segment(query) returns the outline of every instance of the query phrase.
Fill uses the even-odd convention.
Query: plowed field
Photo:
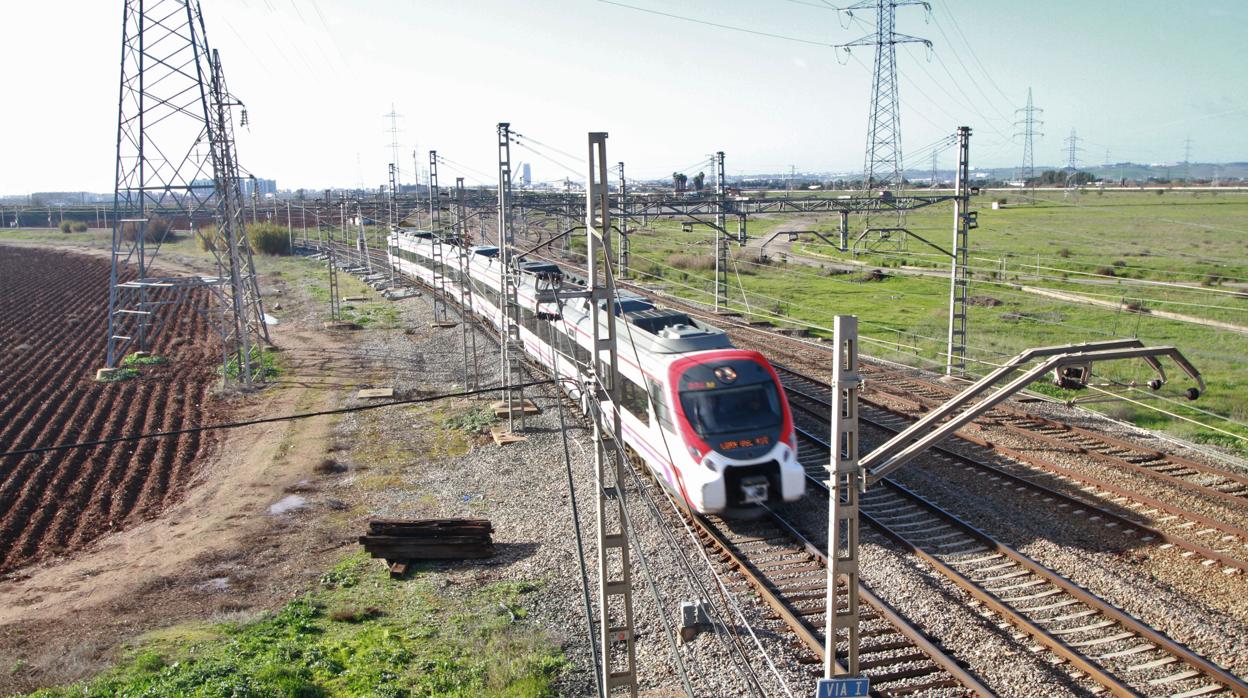
[[[210,327],[187,303],[165,306],[168,319],[153,352],[170,360],[164,365],[142,367],[142,376],[113,384],[96,383],[93,372],[104,363],[109,267],[107,260],[63,252],[0,246],[0,452],[151,431],[176,429],[214,421],[206,406],[217,366]],[[212,445],[209,433],[188,435],[21,456],[0,457],[0,574],[44,558],[78,549],[101,535],[155,515],[178,497],[194,474],[195,462]]]

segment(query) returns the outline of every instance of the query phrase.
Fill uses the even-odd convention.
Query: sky
[[[411,182],[414,149],[426,168],[430,148],[447,160],[438,173],[444,185],[463,175],[468,185],[494,181],[497,161],[496,122],[508,121],[536,151],[513,147],[512,161],[530,161],[534,180],[583,179],[587,132],[607,131],[609,162],[624,161],[630,180],[703,170],[711,153],[723,150],[728,174],[862,170],[874,50],[834,48],[873,32],[873,11],[836,12],[827,0],[491,0],[201,0],[209,43],[220,52],[230,88],[248,107],[250,124],[236,134],[242,167],[285,188],[375,187],[385,182],[391,156],[390,105],[400,114],[401,181]],[[918,5],[897,8],[897,31],[933,42],[897,46],[903,153],[910,167],[930,168],[929,147],[961,125],[972,126],[971,158],[974,167],[1016,167],[1023,151],[1014,123],[1030,86],[1044,121],[1034,147],[1037,166],[1066,164],[1065,137],[1077,130],[1080,164],[1181,162],[1189,137],[1192,162],[1248,161],[1248,53],[1242,49],[1242,28],[1248,25],[1248,2],[1229,0],[1182,3],[1141,0],[1006,2],[931,0],[931,14]],[[0,108],[0,193],[113,190],[123,0],[63,0],[56,2],[4,2],[0,24],[9,28],[0,44],[4,106]],[[941,169],[953,167],[952,148],[938,153]]]

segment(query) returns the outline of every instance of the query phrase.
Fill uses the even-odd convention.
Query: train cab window
[[[773,382],[765,382],[735,387],[718,387],[713,389],[681,391],[679,398],[686,418],[699,436],[705,438],[711,435],[770,428],[779,425],[782,420],[782,409],[779,395]]]

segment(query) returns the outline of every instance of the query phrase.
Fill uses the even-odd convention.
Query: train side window
[[[638,419],[648,424],[650,415],[647,396],[645,389],[626,377],[621,376],[621,384],[620,397],[622,406]]]
[[[648,378],[646,380],[649,391],[649,397],[654,406],[656,417],[660,426],[668,430],[673,430],[673,426],[664,399],[662,385],[652,379]]]

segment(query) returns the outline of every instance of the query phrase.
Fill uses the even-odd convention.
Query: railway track
[[[794,635],[798,645],[807,650],[810,664],[822,664],[825,652],[823,628],[826,605],[826,557],[819,547],[773,511],[761,518],[744,522],[698,516],[683,510],[677,511],[694,530],[702,544],[720,561],[724,571],[737,575],[766,604]],[[871,678],[873,696],[896,696],[938,690],[947,695],[994,695],[979,680],[865,586],[860,584],[860,670]]]
[[[1248,477],[1210,466],[1173,454],[1169,454],[1105,434],[1019,411],[1008,407],[999,406],[977,420],[983,425],[1002,429],[1026,439],[1037,441],[1045,447],[1092,459],[1130,473],[1195,493],[1220,503],[1240,507],[1248,503]],[[947,400],[952,394],[937,386],[877,368],[864,371],[870,378],[873,389],[906,406],[914,413],[924,412]]]
[[[1074,668],[1071,674],[1117,696],[1168,695],[1179,698],[1220,694],[1248,696],[1248,685],[1211,662],[1048,568],[1001,543],[898,483],[886,480],[860,500],[863,520],[873,529],[915,555],[1034,641],[1033,650],[1045,649]],[[772,510],[754,522],[727,524],[712,517],[689,517],[703,543],[715,552],[723,564],[737,572],[811,652],[814,661],[822,661],[826,586],[826,558],[820,548]],[[880,696],[947,689],[990,694],[974,677],[864,587],[862,669],[873,678],[873,688]],[[815,408],[798,406],[814,418],[819,414],[824,429],[799,428],[801,459],[804,463],[826,463],[829,445],[819,433],[826,432],[827,414]],[[827,494],[822,467],[809,467],[807,475],[815,490]],[[1207,558],[1230,565],[1241,563],[1211,549],[1200,549]],[[1144,530],[1141,524],[1123,519],[1134,530]]]
[[[1091,681],[1101,689],[1120,696],[1159,695],[1182,697],[1213,695],[1248,695],[1248,686],[1225,670],[1061,575],[999,541],[899,483],[886,478],[859,498],[860,515],[868,527],[927,562],[933,569],[1033,640],[1032,650],[1043,648],[1073,668],[1072,678]],[[828,459],[828,412],[792,402],[807,415],[799,427],[799,459],[804,463],[822,463]],[[822,466],[807,466],[808,482],[816,491],[828,495]]]
[[[682,514],[695,529],[703,545],[715,554],[726,570],[737,574],[792,632],[811,655],[811,664],[822,664],[825,654],[824,622],[826,617],[827,557],[821,549],[776,512],[768,510],[762,518],[748,521],[725,521],[718,518]],[[871,679],[872,695],[889,696],[940,690],[947,694],[993,696],[979,680],[865,586],[860,584],[860,670]]]
[[[1023,461],[1027,465],[1013,469],[1004,464],[996,465],[971,458],[952,449],[936,446],[928,453],[947,464],[983,473],[987,481],[1039,499],[1046,506],[1097,521],[1103,527],[1142,542],[1181,549],[1187,558],[1206,567],[1217,565],[1225,572],[1248,572],[1248,531],[1089,476],[1079,471],[1063,467],[959,431],[959,436],[1001,455]],[[791,401],[819,415],[830,409],[830,385],[774,363]],[[912,418],[863,400],[860,419],[871,427],[885,432],[886,438],[908,427]],[[1164,520],[1159,526],[1149,523],[1146,517]],[[1123,503],[1134,504],[1128,509]]]

